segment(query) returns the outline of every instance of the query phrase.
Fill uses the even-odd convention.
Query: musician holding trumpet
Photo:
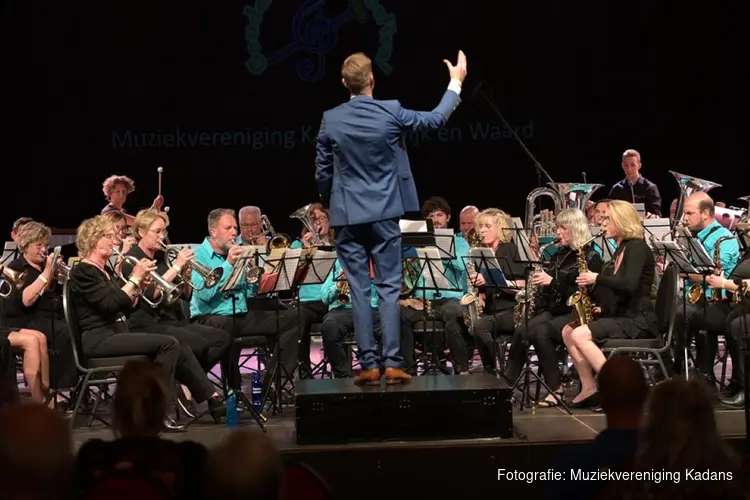
[[[56,283],[61,282],[67,277],[60,258],[56,263],[54,253],[48,255],[48,249],[51,236],[51,229],[40,222],[32,221],[24,225],[17,238],[17,244],[22,256],[8,264],[8,268],[17,272],[22,278],[2,306],[8,327],[25,328],[42,332],[46,338],[46,345],[51,346],[54,356],[50,356],[50,361],[53,365],[54,380],[50,380],[53,388],[69,388],[75,385],[77,377],[69,331],[62,312],[62,304]]]
[[[139,301],[135,310],[127,319],[128,328],[134,331],[145,331],[167,335],[176,338],[182,346],[186,346],[190,349],[202,368],[203,374],[185,372],[186,377],[194,378],[188,386],[198,388],[200,392],[192,392],[197,402],[207,401],[217,422],[221,405],[221,398],[205,375],[209,371],[221,360],[223,370],[228,370],[228,351],[230,340],[229,333],[214,327],[188,322],[183,313],[181,299],[170,303],[168,298],[158,297],[164,292],[152,284],[143,291],[152,303],[159,301],[157,307],[153,307],[143,300]],[[133,263],[146,259],[157,263],[154,271],[167,283],[180,286],[181,296],[188,298],[190,294],[189,281],[183,282],[184,271],[189,271],[189,266],[194,257],[193,250],[184,247],[176,257],[170,268],[166,261],[163,241],[167,234],[169,220],[166,213],[152,209],[140,210],[133,221],[133,234],[137,242],[125,255],[132,258],[122,264],[122,276],[127,281],[133,270]],[[177,377],[181,378],[178,370]]]

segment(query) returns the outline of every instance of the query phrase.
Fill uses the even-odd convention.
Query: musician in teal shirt
[[[300,378],[312,378],[312,363],[310,358],[311,340],[311,329],[314,324],[321,324],[328,310],[328,306],[322,301],[322,284],[306,284],[299,287],[298,293],[300,312],[300,331],[301,337],[299,349]],[[318,230],[324,244],[328,244],[329,229],[327,212],[318,204],[313,204],[310,211],[312,222]],[[307,228],[303,226],[300,238],[294,241],[291,246],[292,249],[308,248],[312,246],[312,234]]]
[[[715,208],[713,200],[704,192],[696,192],[685,199],[683,214],[685,223],[695,239],[699,241],[713,261],[718,250],[718,263],[721,268],[721,273],[724,278],[729,278],[740,259],[739,244],[736,237],[715,219]],[[723,294],[723,290],[712,290],[705,287],[699,302],[686,305],[687,328],[685,328],[685,320],[682,307],[678,307],[675,320],[675,331],[685,330],[688,346],[695,337],[698,368],[709,380],[713,380],[713,360],[717,348],[715,335],[696,335],[699,331],[705,329],[712,330],[711,319],[707,314],[708,310],[704,304],[706,297],[711,301],[715,292]],[[688,275],[687,287],[693,284],[703,287],[704,277],[700,275]],[[676,354],[678,362],[682,361],[683,348],[679,344]]]
[[[429,268],[422,273],[410,296],[401,301],[402,331],[407,324],[410,332],[413,326],[424,319],[424,299],[430,301],[432,311],[436,318],[445,324],[446,343],[448,344],[456,373],[467,372],[469,355],[466,339],[468,331],[463,318],[463,310],[460,304],[460,299],[468,290],[468,277],[466,267],[470,246],[466,239],[459,236],[454,236],[454,259],[442,259],[446,279],[456,289],[446,290],[425,289],[425,275],[429,276]],[[451,209],[448,203],[441,197],[432,197],[423,203],[422,212],[424,218],[432,220],[434,229],[446,229],[450,221]]]

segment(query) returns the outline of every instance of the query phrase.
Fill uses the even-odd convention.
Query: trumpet
[[[144,295],[143,299],[147,304],[153,308],[157,308],[160,304],[171,305],[181,298],[181,290],[179,286],[164,280],[156,271],[151,271],[148,279],[145,279],[142,284],[143,288],[148,283],[153,282],[160,293],[159,297],[153,302]],[[133,266],[138,265],[139,259],[128,255],[124,255],[117,249],[113,247],[113,254],[121,258],[124,264],[126,262]],[[120,269],[118,276],[122,281],[127,282]]]
[[[183,282],[189,286],[194,290],[199,291],[208,288],[214,287],[223,276],[224,269],[220,267],[213,269],[211,269],[196,261],[194,257],[188,261],[181,271],[179,275]],[[191,279],[193,270],[203,279],[203,286],[199,287],[196,286]],[[166,244],[162,241],[158,243],[166,250],[168,249]]]
[[[64,285],[67,280],[68,280],[71,269],[71,266],[66,265],[62,261],[56,264],[53,274],[54,278],[60,285]]]
[[[20,290],[24,283],[27,275],[27,271],[19,272],[0,264],[0,271],[5,281],[8,285],[8,289],[7,292],[0,292],[0,297],[5,298],[11,295],[14,286],[18,290]]]
[[[338,292],[336,296],[336,300],[343,305],[347,305],[350,301],[350,285],[347,279],[342,270],[340,274],[341,280],[340,279],[341,285]]]
[[[269,219],[266,215],[261,215],[261,231],[263,235],[269,237],[269,240],[267,244],[267,252],[269,252],[273,249],[278,249],[289,248],[291,245],[291,238],[284,234],[277,234],[272,225]]]

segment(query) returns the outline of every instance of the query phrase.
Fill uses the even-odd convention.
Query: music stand
[[[664,254],[667,261],[676,264],[679,274],[690,275],[702,275],[704,288],[707,274],[706,271],[710,273],[713,266],[710,261],[706,262],[704,257],[699,252],[697,255],[698,259],[690,258],[684,251],[682,247],[675,242],[667,241],[653,241],[654,249]],[[686,276],[683,281],[683,326],[680,339],[683,349],[683,359],[686,381],[689,377],[688,361],[689,347],[687,344],[687,331],[689,327],[687,313],[687,292],[690,281]],[[687,249],[692,249],[692,246],[688,246]]]
[[[302,270],[298,269],[303,249],[284,249],[276,258],[273,250],[266,260],[266,271],[260,278],[256,297],[269,297],[285,292],[293,296],[297,296],[300,279],[305,275],[308,268],[303,265]],[[281,398],[284,388],[282,384],[282,374],[286,379],[284,385],[288,382],[294,383],[293,373],[290,374],[281,361],[281,348],[280,321],[279,312],[281,308],[275,306],[276,331],[277,337],[272,356],[276,359],[269,378],[275,385],[275,392],[276,400],[273,405],[274,413],[282,411]],[[272,392],[269,384],[267,392],[263,397],[264,404]]]
[[[744,358],[743,389],[744,395],[744,405],[743,410],[746,429],[746,455],[750,458],[750,371],[747,370],[750,365],[750,326],[748,323],[747,317],[750,312],[750,296],[745,297],[748,293],[748,286],[743,280],[735,279],[734,281],[738,288],[733,298],[735,302],[741,310],[740,319],[744,335],[740,346],[741,354]]]
[[[332,247],[323,247],[321,246],[303,250],[295,275],[295,280],[298,281],[298,285],[295,289],[294,299],[297,305],[297,317],[298,327],[302,333],[302,320],[300,294],[301,286],[323,285],[333,268],[337,257],[335,251],[332,251]],[[313,371],[311,368],[309,374],[312,379]]]
[[[257,256],[248,254],[239,257],[233,266],[232,271],[227,281],[218,291],[224,295],[224,297],[232,300],[232,330],[236,333],[236,304],[237,300],[245,300],[247,283],[239,277],[244,277],[247,267],[249,261],[257,259]],[[254,407],[252,403],[240,388],[235,392],[230,388],[225,393],[223,400],[224,403],[233,393],[237,399],[237,405],[243,407],[251,416],[256,422],[263,432],[268,432],[265,425],[266,417]],[[192,419],[189,423],[190,424],[208,412],[204,412]],[[265,398],[262,404],[261,411],[265,404]],[[231,361],[234,362],[234,356]],[[226,378],[226,374],[222,374]]]

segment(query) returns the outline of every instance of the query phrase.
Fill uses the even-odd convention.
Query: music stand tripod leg
[[[532,378],[547,391],[547,393],[553,397],[557,403],[557,406],[562,408],[568,415],[572,415],[572,412],[560,395],[554,392],[543,380],[538,374],[531,369],[530,363],[527,358],[526,365],[519,376],[516,380],[511,389],[512,394],[517,390],[522,391],[522,396],[518,403],[520,403],[519,408],[522,412],[524,409],[524,404],[525,400],[532,400],[529,393],[530,379]]]

